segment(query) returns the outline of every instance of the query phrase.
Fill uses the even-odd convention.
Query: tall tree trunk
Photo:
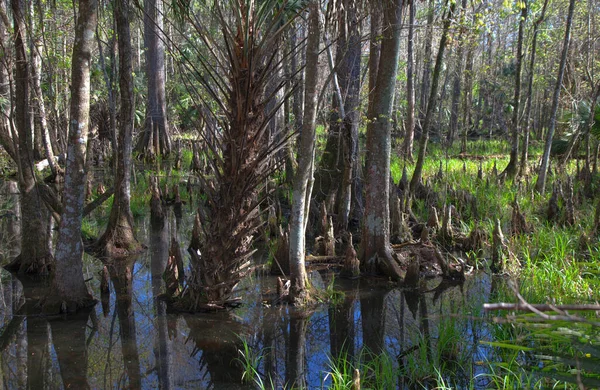
[[[439,80],[441,73],[445,49],[447,43],[449,30],[454,13],[456,2],[451,2],[450,7],[445,16],[443,24],[443,29],[433,74],[429,100],[424,122],[422,128],[422,135],[420,141],[420,147],[417,161],[410,184],[410,190],[414,195],[417,186],[421,181],[422,174],[426,150],[429,137],[429,130],[433,116],[438,104],[438,92]],[[448,1],[446,1],[446,6],[448,5]]]
[[[320,36],[319,7],[318,3],[314,0],[309,4],[309,22],[306,55],[306,67],[305,100],[303,126],[298,145],[298,168],[294,178],[292,208],[290,226],[290,277],[291,281],[290,296],[292,301],[302,302],[308,298],[306,269],[305,268],[305,229],[311,195],[309,182],[312,178],[313,173],[315,146],[315,133],[317,94],[319,43]]]
[[[38,31],[31,31],[31,37],[32,79],[33,99],[35,103],[37,125],[40,129],[39,134],[41,137],[40,141],[42,145],[50,168],[53,176],[56,177],[61,168],[57,165],[51,143],[49,131],[45,104],[41,86],[41,81],[42,61],[41,54],[43,49],[41,37],[41,25]],[[32,4],[31,9],[31,22],[33,30],[35,18]],[[38,12],[43,12],[41,5],[38,0]]]
[[[383,4],[383,12],[384,18],[381,45],[381,52],[379,61],[375,88],[372,92],[373,97],[367,132],[366,157],[366,186],[365,209],[361,244],[362,248],[362,260],[365,264],[365,269],[370,272],[382,272],[395,279],[400,279],[401,275],[391,253],[389,238],[389,202],[380,200],[389,198],[389,186],[391,143],[391,135],[390,122],[393,104],[401,35],[400,30],[403,4],[402,0],[386,0]]]
[[[539,27],[544,20],[547,6],[549,0],[545,0],[542,9],[540,16],[534,23],[533,39],[532,41],[529,65],[529,70],[527,78],[527,101],[525,111],[525,117],[526,123],[523,138],[523,143],[520,163],[519,168],[519,176],[526,174],[528,169],[527,167],[528,161],[528,151],[530,132],[532,121],[531,112],[533,97],[533,80],[535,65],[537,42]]]
[[[423,69],[420,94],[419,115],[421,122],[426,114],[429,96],[431,73],[432,70],[431,65],[432,61],[433,27],[435,11],[435,4],[434,0],[429,0],[427,18],[427,25],[425,35],[423,42],[424,46]]]
[[[13,134],[13,130],[10,122],[11,110],[6,104],[2,109],[0,117],[0,144],[13,160],[17,162],[19,157],[17,156],[18,140]],[[3,54],[0,58],[0,98],[7,102],[11,102],[11,92],[10,88],[11,82],[11,78],[8,71],[12,69],[11,52],[6,49],[1,52]],[[5,48],[9,48],[9,38],[10,22],[7,18],[0,18],[0,47]],[[6,16],[6,2],[0,1],[0,12]]]
[[[77,20],[75,42],[73,49],[71,87],[72,88],[67,156],[65,176],[64,202],[66,206],[62,214],[56,251],[56,266],[50,295],[45,304],[45,310],[49,312],[72,312],[80,308],[95,303],[84,282],[82,258],[83,250],[81,235],[81,227],[87,174],[85,165],[89,126],[90,90],[90,72],[93,40],[97,19],[97,0],[80,0],[79,5],[79,16]]]
[[[171,152],[171,143],[167,120],[165,81],[165,53],[163,41],[161,37],[163,29],[163,0],[144,0],[144,41],[146,48],[146,72],[148,88],[148,102],[145,129],[140,138],[137,149],[140,153],[150,155],[154,154],[167,155]]]
[[[571,34],[571,28],[575,5],[576,0],[570,0],[562,51],[561,60],[553,96],[552,105],[550,116],[550,120],[546,137],[544,150],[537,180],[535,188],[539,193],[543,194],[545,190],[546,181],[552,143],[552,139],[555,131],[557,116],[560,95],[567,59]]]
[[[128,255],[140,250],[141,246],[135,237],[133,218],[130,207],[130,189],[132,162],[132,138],[134,122],[134,105],[133,82],[132,52],[129,19],[130,0],[116,0],[114,4],[118,38],[119,60],[119,82],[121,102],[119,121],[119,133],[118,146],[116,150],[117,166],[114,198],[108,225],[104,234],[100,239],[98,245],[105,256],[119,256]]]
[[[338,206],[338,226],[340,230],[347,230],[352,203],[356,207],[361,208],[360,202],[356,202],[359,188],[357,171],[358,167],[358,130],[360,117],[359,112],[361,46],[360,33],[359,29],[360,25],[357,13],[355,0],[345,0],[344,9],[341,13],[342,24],[347,34],[345,41],[344,53],[339,73],[341,82],[345,87],[341,93],[345,96],[344,107],[345,116],[342,120],[343,164],[343,173]]]
[[[14,121],[18,136],[18,158],[17,162],[21,197],[21,231],[27,233],[21,235],[21,253],[8,268],[24,273],[47,274],[51,265],[52,257],[47,248],[46,209],[42,202],[36,182],[33,164],[33,143],[29,107],[29,70],[25,47],[25,24],[22,0],[11,0],[14,22],[15,70],[15,92]]]
[[[415,116],[415,99],[414,76],[414,37],[415,11],[415,0],[409,0],[409,27],[407,45],[407,103],[406,132],[403,147],[403,151],[405,159],[413,162],[413,148],[414,138]]]
[[[450,131],[448,134],[448,143],[450,147],[452,146],[458,133],[459,117],[459,105],[461,94],[462,84],[462,80],[464,72],[464,59],[463,59],[465,44],[466,44],[465,33],[466,28],[462,27],[465,25],[465,18],[467,2],[466,0],[462,0],[460,22],[461,26],[458,38],[458,49],[456,55],[456,67],[454,75],[451,106]]]
[[[518,154],[520,129],[519,124],[519,115],[521,88],[521,75],[523,52],[523,44],[524,28],[528,12],[528,5],[527,0],[524,0],[518,3],[522,6],[519,21],[519,25],[517,46],[515,78],[515,86],[513,102],[512,123],[511,149],[509,162],[502,174],[503,176],[514,177],[517,172],[519,156]]]

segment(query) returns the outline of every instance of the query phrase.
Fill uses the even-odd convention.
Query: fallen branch
[[[305,261],[308,263],[315,264],[334,264],[343,263],[346,257],[342,256],[317,256],[309,255],[305,257]]]
[[[532,311],[531,308],[541,312],[548,311],[586,311],[591,310],[596,311],[600,311],[600,304],[572,304],[560,305],[538,304],[509,303],[485,303],[483,307],[485,311],[500,310],[528,311]]]

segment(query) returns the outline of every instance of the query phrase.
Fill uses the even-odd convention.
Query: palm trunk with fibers
[[[521,5],[521,11],[519,19],[519,24],[517,48],[516,59],[515,82],[515,86],[513,102],[512,125],[511,147],[509,163],[501,175],[508,177],[514,177],[517,172],[519,156],[518,152],[520,131],[519,120],[519,115],[521,88],[521,75],[523,51],[524,28],[528,12],[528,7],[527,0],[518,3]]]
[[[129,0],[115,0],[115,16],[117,25],[120,75],[119,82],[121,101],[119,124],[118,146],[116,151],[117,167],[114,198],[108,225],[104,234],[97,243],[97,247],[103,256],[126,256],[140,250],[141,246],[135,237],[132,213],[130,207],[130,187],[132,163],[132,137],[134,122],[134,109],[132,52],[129,21],[129,14],[130,4]]]
[[[87,173],[85,165],[89,126],[90,88],[90,70],[92,58],[92,48],[94,33],[97,21],[97,0],[80,0],[79,5],[79,16],[77,20],[72,60],[70,123],[65,176],[64,201],[65,207],[61,217],[59,235],[56,250],[56,268],[54,272],[50,296],[46,300],[44,310],[48,312],[73,312],[80,308],[95,303],[85,284],[83,272],[83,246],[81,236],[81,230]]]
[[[526,123],[523,138],[523,144],[519,169],[519,177],[527,173],[528,153],[529,141],[532,117],[531,119],[531,112],[533,97],[533,79],[536,54],[537,42],[539,27],[544,20],[547,6],[549,0],[545,0],[542,9],[540,17],[535,21],[533,35],[529,65],[529,72],[527,78],[527,102],[525,110],[525,117]]]
[[[304,117],[302,121],[303,125],[298,146],[298,168],[294,179],[292,208],[290,226],[290,277],[291,281],[290,296],[292,301],[302,302],[308,298],[307,281],[305,266],[305,221],[308,217],[305,211],[310,200],[310,193],[308,189],[308,184],[313,174],[312,169],[314,161],[315,145],[315,131],[317,96],[318,66],[320,29],[319,20],[319,4],[314,0],[309,4],[309,14],[308,36],[306,52],[306,72]]]
[[[361,244],[362,255],[365,271],[383,273],[396,280],[401,278],[401,274],[395,261],[392,256],[389,238],[389,202],[383,200],[389,199],[389,186],[391,143],[391,135],[390,122],[394,98],[395,84],[400,48],[400,27],[402,16],[403,0],[386,0],[383,5],[383,26],[380,55],[375,86],[369,116],[370,121],[367,128],[366,161],[366,181],[365,212]]]
[[[21,253],[7,268],[21,273],[48,274],[52,261],[52,256],[47,247],[47,210],[42,202],[36,181],[33,164],[33,143],[29,107],[29,68],[26,55],[25,42],[25,23],[22,0],[11,0],[14,22],[14,37],[15,55],[14,62],[15,70],[14,123],[18,136],[18,143],[15,148],[17,160],[21,210]]]
[[[265,138],[269,121],[282,104],[276,104],[272,111],[266,113],[264,106],[269,97],[265,93],[265,88],[281,64],[273,60],[278,43],[297,12],[275,0],[269,0],[258,7],[253,0],[232,0],[228,3],[233,14],[226,14],[220,3],[214,3],[214,12],[222,31],[223,45],[210,47],[210,57],[198,51],[200,72],[192,63],[185,64],[215,102],[223,115],[212,114],[219,121],[220,131],[208,126],[203,139],[211,139],[207,146],[214,157],[211,161],[214,176],[200,177],[202,189],[207,197],[206,205],[200,209],[190,248],[191,268],[187,284],[175,304],[181,309],[194,311],[219,308],[228,303],[237,284],[251,270],[250,259],[253,253],[253,235],[261,224],[259,207],[263,200],[266,179],[277,164],[272,163],[288,140],[277,141],[279,134]],[[206,42],[213,39],[204,27],[196,23],[194,18],[189,18],[197,34]],[[226,78],[215,72],[210,61],[217,61],[224,67]]]
[[[544,150],[539,170],[538,177],[535,188],[537,192],[543,194],[545,190],[546,181],[552,143],[552,140],[556,126],[558,108],[561,89],[566,66],[567,59],[570,41],[572,22],[576,0],[570,0],[569,9],[567,19],[560,65],[559,64],[558,74],[554,91],[550,116],[550,120],[546,137]]]
[[[444,19],[442,35],[440,40],[440,44],[433,73],[430,95],[427,105],[427,109],[424,122],[422,128],[422,133],[420,141],[420,147],[417,161],[410,184],[410,192],[414,194],[417,187],[421,182],[423,168],[426,150],[429,137],[429,131],[434,113],[437,107],[438,101],[438,92],[439,80],[441,73],[445,50],[448,38],[449,31],[456,4],[455,2],[451,2],[450,7]]]

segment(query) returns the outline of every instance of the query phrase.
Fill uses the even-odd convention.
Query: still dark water
[[[452,386],[467,386],[477,374],[483,373],[490,349],[478,341],[489,338],[489,325],[480,319],[482,304],[490,298],[491,282],[485,274],[472,276],[461,286],[438,287],[440,280],[431,280],[425,283],[420,294],[371,287],[366,280],[349,281],[335,280],[336,286],[345,292],[345,298],[335,305],[320,304],[307,312],[284,306],[270,306],[263,301],[275,288],[275,278],[257,273],[244,281],[238,291],[244,304],[228,313],[185,315],[168,314],[164,302],[154,299],[165,290],[161,275],[166,264],[171,236],[178,235],[182,248],[188,245],[193,211],[185,208],[183,218],[178,220],[172,214],[163,228],[152,229],[147,219],[137,220],[138,238],[149,247],[141,256],[111,267],[110,297],[76,319],[45,318],[36,314],[36,303],[45,293],[43,286],[29,287],[6,272],[1,272],[0,307],[0,372],[2,388],[15,389],[93,388],[98,389],[133,388],[156,389],[230,389],[253,388],[240,382],[244,371],[238,361],[243,338],[260,359],[257,372],[271,377],[277,389],[291,385],[313,389],[327,388],[332,382],[328,375],[332,358],[344,353],[354,362],[365,359],[364,349],[388,355],[395,369],[402,368],[411,372],[411,377],[399,374],[394,382],[397,387],[412,387],[409,382],[419,375],[423,384],[436,377],[436,369]],[[19,250],[14,231],[18,218],[2,218],[1,254],[5,262]],[[93,294],[99,299],[99,274],[103,265],[97,260],[86,256],[84,271]],[[331,282],[331,274],[313,274],[313,285],[324,286]],[[7,210],[15,204],[4,200],[3,208]],[[482,378],[479,386],[486,387],[487,381]]]

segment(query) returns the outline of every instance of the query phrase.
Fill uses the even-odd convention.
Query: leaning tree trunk
[[[95,302],[88,290],[84,280],[82,259],[83,247],[81,236],[81,229],[87,172],[85,165],[89,126],[90,88],[90,70],[94,32],[97,21],[97,0],[80,0],[79,5],[79,16],[77,20],[72,60],[70,121],[65,178],[64,200],[65,206],[62,214],[56,251],[56,267],[53,278],[51,292],[45,303],[45,312],[73,312],[80,308],[88,306]]]
[[[551,111],[550,116],[550,120],[546,137],[544,150],[537,180],[535,188],[538,192],[543,194],[545,190],[546,181],[553,135],[555,130],[556,124],[560,93],[562,87],[562,83],[565,71],[570,41],[571,28],[575,5],[576,0],[570,0],[569,9],[567,19],[560,65],[558,70],[558,74],[554,91]]]
[[[126,256],[139,250],[141,246],[135,237],[133,218],[130,207],[130,187],[132,163],[132,137],[134,122],[134,107],[132,53],[129,19],[130,0],[116,0],[115,5],[115,14],[118,37],[119,61],[119,83],[121,99],[119,122],[119,129],[118,146],[116,151],[117,163],[114,198],[108,225],[104,234],[99,240],[98,247],[104,256]]]
[[[531,117],[531,112],[533,97],[533,82],[535,62],[538,34],[540,25],[544,21],[548,0],[545,0],[542,9],[540,17],[535,21],[529,65],[529,72],[527,78],[527,102],[525,110],[525,117],[526,123],[523,138],[523,142],[520,165],[519,166],[519,176],[527,174],[528,150],[531,125],[532,118]]]
[[[42,61],[41,54],[43,47],[41,39],[41,32],[33,31],[31,39],[32,41],[32,48],[31,52],[32,64],[31,68],[32,74],[32,85],[38,124],[40,130],[41,140],[47,160],[53,176],[56,177],[60,171],[60,167],[57,165],[51,143],[49,131],[45,104],[41,84]],[[34,25],[33,5],[31,8],[31,24]],[[42,12],[41,6],[38,3],[39,12]]]
[[[523,51],[523,47],[524,27],[528,12],[528,7],[527,0],[523,0],[521,3],[521,11],[519,24],[516,59],[515,86],[513,101],[512,126],[511,147],[509,163],[503,172],[501,176],[514,177],[517,172],[519,153],[518,155],[520,129],[519,124],[519,113],[521,89],[521,75]]]
[[[163,0],[144,0],[144,40],[146,48],[146,69],[148,100],[145,128],[141,135],[136,149],[143,155],[150,156],[157,154],[164,156],[171,152],[171,144],[167,121],[165,81],[165,53],[163,40],[161,36],[163,29]]]
[[[22,0],[11,0],[14,22],[15,70],[15,92],[14,121],[18,136],[17,160],[21,210],[21,253],[7,268],[23,273],[47,274],[51,266],[52,254],[48,251],[47,240],[47,210],[43,204],[38,189],[34,173],[33,158],[33,144],[29,108],[29,69],[26,55],[25,42],[25,23]]]
[[[366,182],[365,215],[363,224],[362,243],[362,258],[367,270],[373,272],[383,272],[395,279],[400,279],[401,275],[392,256],[389,239],[389,202],[383,200],[389,199],[389,187],[391,140],[390,120],[393,104],[401,35],[400,28],[402,9],[402,0],[386,0],[383,5],[383,14],[384,19],[381,43],[381,50],[377,73],[377,79],[374,91],[367,133],[366,156]]]
[[[429,100],[427,104],[427,109],[424,122],[422,128],[422,135],[420,141],[420,147],[417,161],[410,184],[410,192],[414,194],[417,186],[421,181],[422,174],[426,150],[429,137],[429,130],[432,121],[433,115],[438,103],[438,92],[439,80],[441,73],[445,49],[447,43],[449,30],[456,4],[455,2],[451,2],[450,8],[444,19],[443,29],[433,74]]]
[[[317,94],[319,46],[320,31],[319,18],[319,7],[317,1],[313,0],[309,6],[309,19],[306,55],[306,73],[303,126],[298,147],[298,168],[294,178],[292,207],[290,225],[290,243],[289,254],[291,286],[290,291],[290,300],[302,302],[308,298],[307,285],[307,277],[305,267],[305,221],[308,217],[307,212],[311,196],[309,183],[312,177],[313,173],[315,146],[315,133]]]

